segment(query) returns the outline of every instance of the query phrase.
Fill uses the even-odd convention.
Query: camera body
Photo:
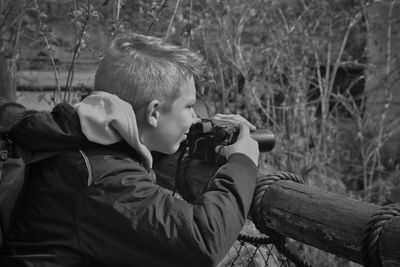
[[[215,152],[215,148],[219,145],[229,145],[236,142],[239,132],[239,123],[226,120],[208,119],[203,119],[192,126],[189,131],[186,145],[188,147],[189,157],[194,158],[213,163],[220,163],[224,158]],[[271,151],[275,144],[275,136],[271,131],[264,129],[253,131],[250,133],[252,138],[256,140],[259,144],[259,148],[261,152]]]

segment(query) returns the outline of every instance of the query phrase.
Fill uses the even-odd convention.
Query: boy
[[[73,107],[63,104],[56,106],[52,113],[29,113],[11,129],[9,136],[34,152],[45,150],[60,151],[57,155],[32,165],[28,189],[21,208],[8,239],[8,249],[14,256],[8,258],[10,266],[76,266],[216,266],[225,255],[237,237],[244,224],[252,199],[255,185],[259,152],[257,142],[250,138],[249,127],[254,127],[238,115],[219,115],[220,117],[241,121],[240,133],[236,143],[222,148],[221,152],[227,159],[227,163],[217,171],[205,193],[193,203],[176,198],[166,190],[156,185],[150,150],[170,154],[177,152],[180,143],[184,141],[191,125],[199,120],[193,109],[196,99],[194,77],[199,74],[200,60],[196,54],[186,49],[166,44],[159,39],[135,34],[125,34],[116,37],[98,67],[95,80],[95,92]],[[22,138],[30,133],[30,138]]]

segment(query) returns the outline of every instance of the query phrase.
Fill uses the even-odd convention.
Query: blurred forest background
[[[198,105],[199,113],[206,116],[216,113],[239,113],[261,128],[271,129],[277,136],[277,144],[272,152],[264,153],[262,171],[282,170],[298,174],[303,177],[308,185],[332,192],[381,205],[400,202],[400,144],[399,140],[400,84],[400,1],[340,0],[207,0],[203,1],[183,0],[138,1],[117,0],[0,0],[0,91],[2,95],[22,103],[30,108],[49,109],[56,104],[65,101],[73,103],[92,90],[95,67],[111,37],[120,32],[134,32],[156,36],[200,52],[207,63],[201,78],[197,83]],[[301,251],[314,266],[346,266],[343,262],[331,260],[332,256],[304,247]]]

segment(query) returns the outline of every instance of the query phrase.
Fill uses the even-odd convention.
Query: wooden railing
[[[263,214],[259,214],[261,222],[258,226],[260,231],[268,234],[268,229],[272,229],[282,235],[296,240],[355,262],[372,266],[380,266],[375,263],[379,260],[383,266],[400,266],[400,206],[392,206],[382,207],[369,203],[356,200],[344,196],[326,192],[290,181],[276,181],[265,190],[260,209]]]

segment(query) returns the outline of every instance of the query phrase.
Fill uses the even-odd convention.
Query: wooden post
[[[384,267],[395,266],[400,266],[400,251],[399,247],[400,241],[400,217],[395,217],[388,223],[385,229],[381,235],[381,240],[379,248],[381,261]]]
[[[15,57],[11,56],[12,57],[4,55],[6,54],[0,53],[0,97],[4,97],[6,100],[11,101],[15,101],[16,97],[16,64]]]

